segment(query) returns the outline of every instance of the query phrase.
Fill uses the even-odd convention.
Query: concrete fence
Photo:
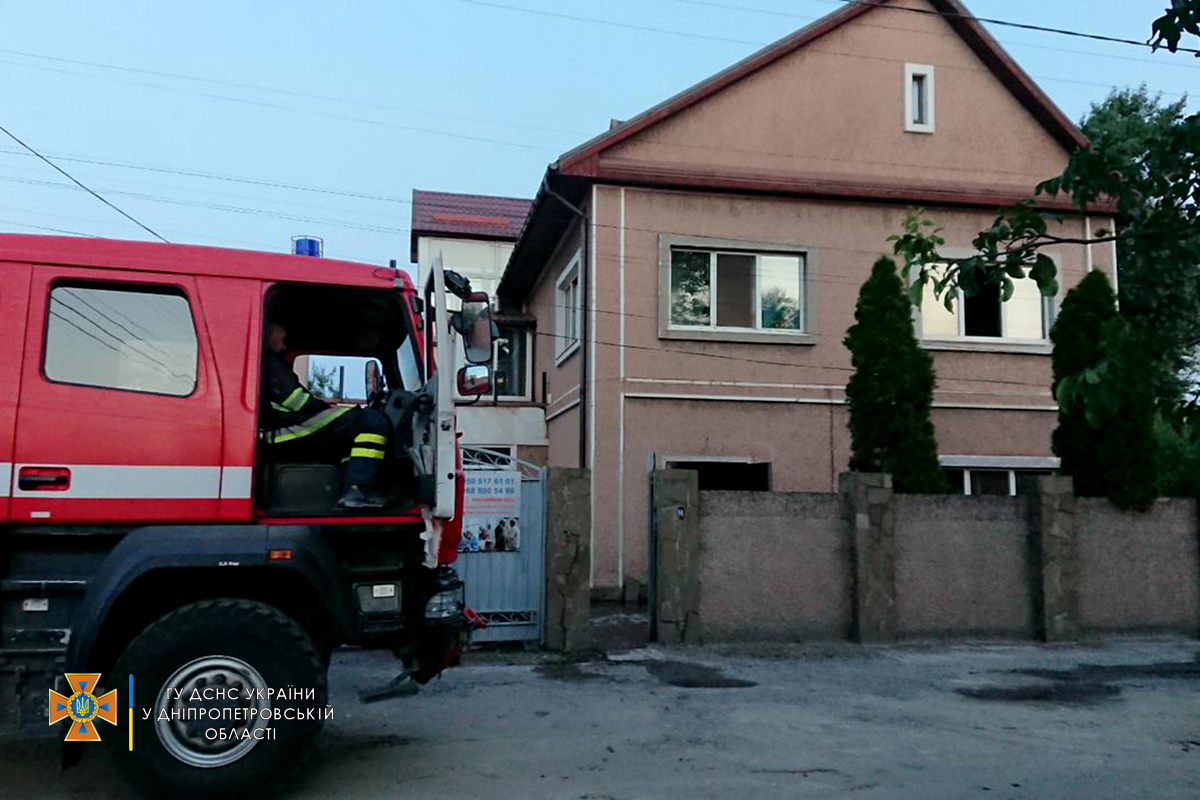
[[[570,651],[584,649],[590,644],[589,623],[590,606],[589,589],[591,520],[590,515],[590,472],[585,469],[549,468],[546,476],[547,512],[545,537],[547,586],[545,607],[544,644],[550,650]]]
[[[1038,494],[1027,498],[895,495],[889,475],[841,475],[839,494],[788,494],[697,491],[695,472],[664,470],[654,474],[655,562],[654,610],[659,641],[692,643],[743,640],[851,639],[872,642],[954,637],[1068,641],[1112,632],[1200,632],[1200,531],[1195,500],[1162,500],[1147,512],[1121,512],[1105,501],[1074,497],[1069,477],[1040,478]]]

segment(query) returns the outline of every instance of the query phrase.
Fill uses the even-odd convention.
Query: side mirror
[[[495,326],[492,320],[490,302],[486,293],[471,293],[463,302],[461,311],[455,312],[452,323],[454,328],[463,338],[464,353],[466,361],[471,364],[491,364],[492,358]]]
[[[373,359],[365,363],[365,397],[369,399],[380,389],[380,370],[379,363]]]
[[[459,395],[466,397],[483,395],[488,393],[491,389],[491,367],[484,365],[471,365],[460,368],[457,377],[457,386]]]

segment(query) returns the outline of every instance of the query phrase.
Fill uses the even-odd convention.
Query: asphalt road
[[[791,646],[641,651],[591,663],[556,663],[518,653],[513,659],[532,663],[475,663],[456,669],[414,698],[362,706],[355,692],[386,680],[393,668],[390,657],[354,651],[337,655],[331,676],[335,712],[315,761],[283,796],[289,798],[561,798],[575,800],[654,798],[1190,798],[1200,796],[1200,643],[1188,640],[1137,640],[1096,647],[1013,646],[864,649],[851,646]],[[99,752],[89,752],[81,766],[60,774],[54,744],[0,744],[0,797],[116,799],[127,795]]]

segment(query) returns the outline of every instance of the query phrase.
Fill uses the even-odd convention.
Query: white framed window
[[[796,333],[805,332],[805,255],[801,253],[771,253],[671,248],[669,327],[675,329],[731,329],[737,331]]]
[[[560,364],[578,349],[580,345],[582,316],[583,312],[580,279],[581,252],[577,252],[561,273],[556,283],[555,299],[556,311],[556,364]]]
[[[935,132],[935,99],[934,66],[908,63],[905,67],[905,130],[909,132],[931,134]]]
[[[969,496],[1023,496],[1037,494],[1036,478],[1053,474],[1060,466],[1060,459],[1052,457],[989,456],[939,456],[939,461],[954,493]]]
[[[1014,293],[1007,302],[1001,302],[1000,285],[989,286],[972,297],[965,297],[961,290],[957,290],[953,310],[947,310],[942,299],[934,297],[932,282],[926,284],[920,310],[921,326],[921,337],[926,340],[955,340],[983,342],[989,341],[1046,342],[1057,312],[1056,298],[1043,296],[1034,280],[1027,278],[1014,281]]]

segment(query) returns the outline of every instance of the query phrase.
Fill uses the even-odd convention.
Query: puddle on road
[[[1172,662],[1147,664],[1099,665],[1082,664],[1068,670],[1036,669],[1015,670],[1014,673],[1060,681],[1109,681],[1145,678],[1200,678],[1200,655],[1192,662]]]
[[[651,675],[666,684],[682,688],[712,689],[721,688],[744,688],[756,686],[755,682],[728,676],[718,668],[701,664],[664,660],[607,662],[615,666],[641,666]],[[533,670],[542,677],[552,680],[567,682],[601,681],[616,682],[618,678],[600,673],[584,670],[579,662],[541,664]]]
[[[646,671],[666,684],[683,688],[746,688],[756,686],[755,682],[730,677],[718,668],[704,665],[684,662],[662,661],[653,661],[645,664]]]
[[[567,682],[579,682],[599,680],[609,680],[606,676],[591,672],[584,672],[579,662],[560,662],[544,664],[537,666],[534,671],[541,676],[548,679]]]
[[[956,693],[973,699],[1008,702],[1035,702],[1086,705],[1119,697],[1122,690],[1112,682],[1142,679],[1200,679],[1200,655],[1192,661],[1143,664],[1105,665],[1081,664],[1069,669],[1034,668],[1011,670],[1004,674],[1041,679],[1048,683],[1020,685],[1001,684],[955,689]]]
[[[1012,702],[1040,702],[1066,704],[1089,704],[1120,695],[1120,689],[1114,686],[1098,683],[1052,683],[1051,684],[1020,686],[988,686],[973,688],[961,688],[954,690],[959,694],[973,699]]]

